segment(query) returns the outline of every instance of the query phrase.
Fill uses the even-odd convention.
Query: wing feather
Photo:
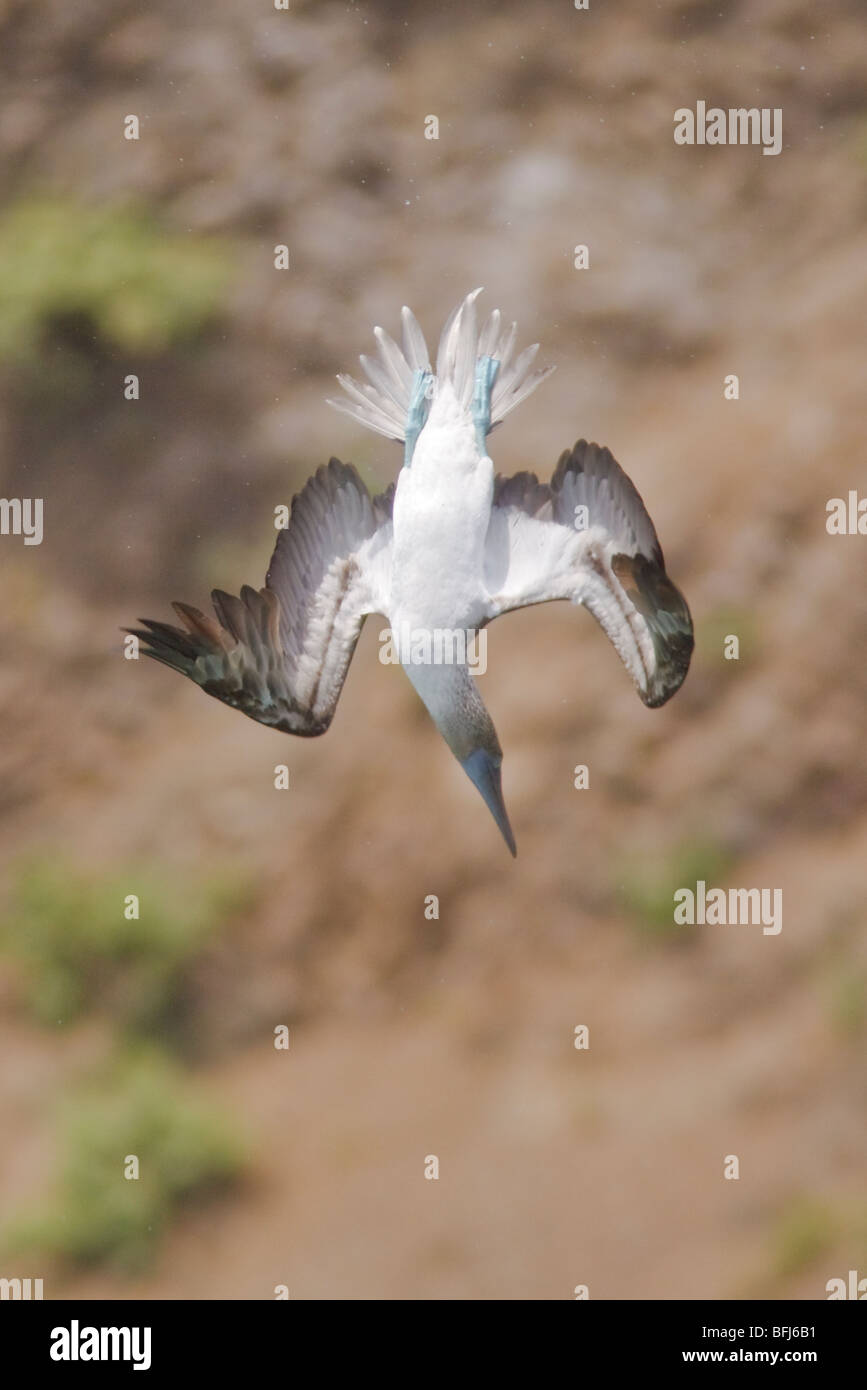
[[[384,605],[390,551],[393,490],[372,498],[355,469],[332,458],[293,500],[288,527],[280,533],[262,590],[244,584],[238,597],[215,588],[211,596],[216,619],[185,603],[172,604],[182,626],[144,619],[140,629],[128,629],[141,640],[143,653],[183,673],[209,694],[263,724],[301,736],[319,736],[329,727],[365,616]]]
[[[486,554],[487,583],[491,596],[488,621],[511,609],[564,598],[587,607],[606,632],[633,678],[640,697],[651,708],[662,704],[676,692],[686,676],[693,648],[692,620],[684,597],[667,576],[658,537],[640,495],[608,450],[582,440],[561,456],[550,484],[542,484],[532,472],[497,479]]]

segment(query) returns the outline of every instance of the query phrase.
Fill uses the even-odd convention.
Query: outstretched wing
[[[141,639],[143,653],[187,675],[208,693],[259,722],[292,734],[315,737],[329,728],[365,616],[382,608],[385,600],[391,542],[393,488],[372,499],[355,468],[334,458],[320,468],[293,500],[289,523],[279,536],[263,589],[242,588],[240,598],[215,589],[211,596],[217,619],[181,602],[172,604],[183,627],[142,619],[143,629],[128,629]]]
[[[607,449],[582,440],[561,456],[550,484],[541,484],[533,473],[497,479],[486,551],[486,583],[491,596],[487,621],[515,608],[565,598],[588,608],[606,632],[631,675],[642,700],[650,707],[660,706],[676,692],[686,676],[693,648],[693,627],[686,601],[667,576],[656,532],[637,490]]]

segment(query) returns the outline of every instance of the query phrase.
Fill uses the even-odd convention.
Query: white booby
[[[404,444],[404,462],[395,486],[372,497],[354,467],[332,457],[294,498],[288,525],[279,535],[263,589],[242,588],[240,597],[212,591],[216,619],[184,603],[172,604],[183,627],[147,620],[134,632],[146,654],[178,670],[216,698],[264,724],[300,736],[318,736],[328,730],[365,616],[383,613],[394,632],[477,631],[504,612],[560,598],[589,608],[613,643],[647,706],[661,706],[684,682],[694,644],[687,602],[667,576],[656,532],[637,491],[608,450],[582,440],[561,456],[549,484],[526,471],[507,478],[496,475],[484,441],[491,430],[554,369],[532,370],[538,344],[514,357],[515,324],[504,330],[496,309],[478,332],[474,291],[453,311],[443,330],[434,374],[423,333],[409,308],[402,309],[403,348],[377,327],[378,359],[360,358],[369,384],[338,377],[348,399],[330,402],[372,430]],[[502,794],[500,743],[467,664],[423,664],[407,659],[403,667],[450,748],[484,798],[511,852],[517,853]]]

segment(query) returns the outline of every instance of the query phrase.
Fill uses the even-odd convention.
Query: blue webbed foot
[[[405,431],[405,451],[404,464],[409,467],[419,435],[426,421],[428,410],[428,392],[433,379],[432,373],[419,369],[414,373]]]
[[[489,356],[482,356],[476,362],[472,413],[479,449],[482,454],[486,453],[486,437],[491,428],[491,395],[499,367],[499,361]]]

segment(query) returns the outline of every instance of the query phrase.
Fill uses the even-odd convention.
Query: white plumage
[[[561,598],[588,607],[610,637],[647,705],[660,705],[680,687],[688,668],[694,638],[687,603],[667,577],[656,533],[639,495],[608,450],[581,440],[561,457],[549,485],[528,472],[507,479],[495,475],[486,435],[554,369],[532,370],[538,344],[514,356],[515,324],[504,329],[497,309],[478,331],[475,290],[453,311],[442,331],[434,373],[420,325],[407,307],[402,312],[402,349],[381,327],[374,330],[380,355],[360,358],[367,383],[339,376],[346,398],[330,402],[366,427],[404,444],[404,462],[395,488],[371,498],[355,469],[334,459],[318,471],[294,500],[289,526],[280,535],[263,589],[243,588],[240,598],[213,591],[216,620],[185,604],[173,605],[184,627],[147,620],[137,632],[147,654],[189,676],[207,692],[261,722],[293,734],[318,735],[329,727],[365,615],[382,612],[394,632],[474,632],[505,611]],[[420,663],[407,657],[403,667],[450,747],[485,799],[511,851],[516,850],[501,791],[502,750],[466,661]]]

